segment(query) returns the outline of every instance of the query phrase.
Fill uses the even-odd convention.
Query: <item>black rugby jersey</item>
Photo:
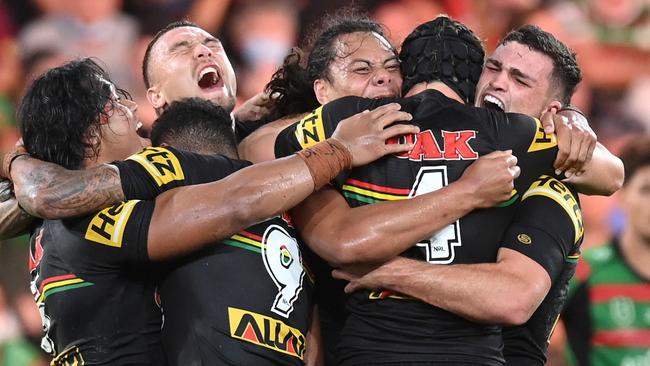
[[[155,301],[155,277],[147,258],[147,234],[153,203],[142,201],[128,201],[105,209],[96,214],[74,219],[58,220],[45,220],[40,228],[36,230],[30,241],[30,261],[31,287],[42,318],[45,334],[41,343],[42,348],[54,357],[52,365],[165,365],[164,356],[160,342],[161,312]]]
[[[574,275],[584,233],[582,214],[577,193],[574,188],[548,176],[542,176],[523,194],[521,204],[517,211],[515,220],[509,227],[501,243],[503,247],[509,248],[520,252],[534,260],[547,270],[552,282],[551,287],[547,295],[528,321],[521,326],[503,327],[504,355],[507,365],[518,366],[544,365],[546,361],[546,353],[551,335],[567,296],[570,280]]]
[[[301,246],[287,214],[252,226],[219,243],[211,245],[196,253],[168,263],[160,282],[159,289],[164,314],[163,343],[170,363],[174,365],[302,365],[307,344],[306,340],[311,314],[312,277],[304,266]],[[224,162],[206,165],[206,158],[172,149],[151,148],[118,165],[125,192],[135,196],[148,196],[172,187],[215,181],[251,163],[220,157]],[[175,179],[154,179],[161,172],[150,163],[163,153],[168,162],[159,166],[173,166]],[[168,176],[172,169],[163,169]]]
[[[438,264],[494,262],[501,238],[513,217],[519,197],[541,173],[551,173],[557,150],[555,136],[545,135],[539,121],[526,116],[464,106],[435,91],[427,91],[410,98],[374,100],[352,97],[343,98],[317,109],[298,123],[284,130],[276,142],[276,156],[284,156],[329,137],[339,121],[361,111],[391,102],[398,102],[413,115],[412,123],[421,127],[419,135],[403,137],[415,142],[415,147],[408,153],[385,157],[364,167],[356,168],[337,177],[333,185],[353,207],[386,200],[404,199],[435,190],[459,178],[466,167],[480,156],[496,150],[512,149],[522,170],[521,176],[515,181],[515,190],[510,200],[492,209],[477,210],[439,232],[428,240],[419,243],[401,255]],[[341,364],[435,361],[442,363],[474,363],[497,365],[504,363],[500,327],[473,323],[451,313],[424,303],[386,292],[357,291],[347,302],[349,313],[340,341],[339,353]]]

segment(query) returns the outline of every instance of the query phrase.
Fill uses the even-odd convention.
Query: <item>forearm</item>
[[[316,253],[336,267],[362,263],[382,263],[395,257],[418,242],[430,237],[435,233],[468,213],[475,208],[468,186],[462,182],[456,182],[439,190],[405,200],[389,201],[342,210],[340,215],[330,215],[336,220],[314,220],[310,227],[305,228],[306,233],[305,238]],[[317,206],[321,202],[313,202],[311,210],[323,210],[323,217],[331,209],[328,205]],[[301,220],[299,213],[295,218],[296,222]]]
[[[10,199],[0,203],[0,239],[6,239],[27,233],[30,226],[36,219],[28,214],[19,207],[17,199]]]
[[[25,210],[32,215],[49,219],[56,219],[82,215],[98,211],[113,204],[124,200],[119,174],[116,167],[109,165],[101,165],[85,170],[68,170],[60,166],[28,157],[22,157],[13,162],[11,173],[17,199]]]
[[[513,271],[497,263],[445,265],[434,265],[420,261],[400,259],[398,265],[385,272],[379,280],[381,287],[405,294],[446,310],[473,321],[495,324],[514,325],[524,323],[536,309],[543,296],[537,301],[529,301],[529,299],[539,297],[538,293],[544,290],[528,284]]]
[[[262,163],[243,169],[219,181],[201,185],[181,187],[164,193],[156,198],[156,204],[149,230],[149,256],[156,261],[195,250],[207,244],[220,241],[253,224],[278,215],[296,205],[314,191],[314,180],[306,163],[296,155],[290,157]]]
[[[624,178],[624,169],[621,160],[610,152],[602,145],[599,142],[594,150],[592,159],[588,163],[585,172],[579,176],[573,176],[565,181],[574,185],[580,193],[591,195],[600,195],[609,196],[618,190],[622,186]]]

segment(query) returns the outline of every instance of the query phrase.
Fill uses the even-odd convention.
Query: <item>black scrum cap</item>
[[[404,40],[400,54],[402,74],[404,78],[403,91],[407,91],[416,84],[422,82],[441,81],[452,89],[468,104],[473,104],[475,97],[475,89],[483,67],[484,51],[478,38],[464,25],[445,16],[441,16],[433,20],[420,25]]]

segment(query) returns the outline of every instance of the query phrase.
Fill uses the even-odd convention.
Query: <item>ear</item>
[[[554,109],[555,109],[555,112],[558,112],[562,107],[563,106],[561,102],[557,100],[554,100],[548,104],[545,110],[541,111],[544,112],[550,111]]]
[[[316,79],[313,86],[315,95],[320,104],[325,104],[330,101],[330,94],[329,96],[330,85],[328,81],[321,79]]]
[[[154,109],[158,110],[164,107],[167,103],[165,96],[159,91],[157,87],[153,86],[147,90],[146,95],[147,98],[150,103],[154,108]]]

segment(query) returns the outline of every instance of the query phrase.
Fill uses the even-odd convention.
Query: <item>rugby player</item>
[[[481,177],[480,179],[472,178],[475,180],[465,179],[471,183],[466,183],[463,187],[484,185],[486,178],[489,179],[488,186],[494,188],[490,190],[467,192],[466,188],[458,189],[457,192],[464,194],[470,203],[468,193],[477,200],[468,207],[460,207],[457,205],[446,205],[448,210],[454,210],[463,213],[467,212],[475,206],[489,206],[498,201],[511,190],[509,188],[512,174],[508,169],[510,165],[504,164],[500,170],[496,165],[489,167],[479,165],[474,168],[476,172],[473,177]],[[362,37],[353,37],[352,40],[371,47],[375,47],[381,51],[388,51],[381,63],[386,67],[382,74],[375,78],[373,82],[365,86],[369,96],[384,96],[398,93],[401,84],[396,84],[396,81],[391,81],[391,74],[395,74],[394,78],[399,80],[399,75],[395,52],[391,48],[387,48],[388,44],[384,38],[372,33],[368,31],[370,29],[380,31],[380,28],[374,23],[366,23],[357,21],[353,28],[343,28],[343,30],[348,29],[356,29],[365,31]],[[168,45],[164,47],[160,47],[156,46],[156,40],[154,39],[150,48],[152,55],[160,48],[164,51],[169,48],[173,49],[175,37],[181,34],[185,31],[184,27],[172,28],[167,33],[155,38],[163,43]],[[86,179],[62,179],[61,177],[48,179],[48,181],[58,185],[67,185],[87,181]],[[67,199],[64,203],[58,200],[49,201],[58,206],[54,209],[63,208],[63,206],[70,205],[71,201]],[[152,56],[145,58],[145,65],[150,64],[155,64],[158,59]],[[487,159],[484,164],[497,164],[497,159],[493,157],[493,159]],[[46,191],[41,188],[33,190],[41,195],[46,194]],[[372,55],[378,53],[373,49],[368,50],[364,50],[366,54]],[[433,197],[444,193],[446,189],[431,195]],[[482,172],[495,172],[496,171],[501,173],[488,175]],[[337,34],[333,34],[329,42],[339,36]],[[507,157],[503,156],[499,159],[505,162]],[[150,90],[155,91],[162,89],[162,87],[157,89],[152,87]],[[91,200],[94,202],[102,202],[105,200]],[[365,85],[361,82],[358,82],[354,85]],[[162,86],[167,86],[167,83],[161,83]],[[438,208],[442,209],[446,208],[439,205]],[[31,207],[27,203],[25,207]],[[162,108],[166,104],[162,104]]]
[[[380,83],[378,84],[381,84],[382,83],[380,78]],[[390,56],[389,55],[389,57],[390,57]],[[380,69],[380,71],[381,71],[381,70]]]
[[[317,212],[318,214],[311,217],[319,217],[306,225],[299,222],[305,217],[310,217],[308,216],[304,216],[299,213],[295,215],[298,226],[304,229],[307,228],[303,232],[306,236],[308,242],[312,239],[318,243],[315,248],[316,252],[322,255],[327,259],[335,263],[341,264],[345,264],[345,261],[364,260],[373,261],[383,259],[385,258],[380,258],[382,254],[380,249],[377,247],[382,247],[387,242],[395,244],[399,241],[394,239],[400,235],[399,231],[402,230],[406,232],[407,236],[412,234],[410,241],[406,240],[406,243],[411,243],[416,241],[422,237],[417,237],[418,227],[412,227],[413,223],[404,223],[401,228],[392,227],[393,231],[386,230],[384,235],[377,234],[377,227],[381,230],[390,226],[386,224],[386,220],[379,226],[376,222],[374,227],[373,225],[372,218],[368,215],[355,216],[356,218],[355,224],[359,224],[362,227],[370,227],[374,229],[370,231],[372,235],[367,235],[363,238],[365,239],[369,237],[376,240],[369,240],[365,247],[358,245],[359,249],[354,251],[353,245],[346,245],[350,242],[358,244],[355,240],[361,235],[355,235],[351,228],[346,234],[345,227],[350,227],[353,225],[345,225],[343,221],[350,221],[350,216],[341,216],[337,213],[338,219],[330,220],[331,224],[327,224],[323,223],[322,219],[335,210],[336,205],[331,204],[323,206],[323,202],[327,200],[321,200],[320,205],[316,204],[311,207],[312,213]],[[465,57],[457,56],[455,60],[449,53],[445,53],[441,50],[436,50],[442,53],[442,57],[448,57],[452,59],[448,62],[452,63],[456,62],[464,67],[464,75],[453,75],[453,78],[449,77],[446,84],[451,84],[455,86],[438,85],[450,91],[449,87],[456,87],[455,91],[460,90],[463,92],[460,94],[465,96],[465,101],[473,99],[467,96],[472,93],[476,83],[476,79],[478,78],[478,73],[474,75],[475,78],[473,82],[467,82],[459,86],[457,80],[466,81],[471,79],[468,74],[467,59],[463,60],[463,58],[468,58],[468,49],[463,50],[462,45],[463,42],[456,40],[456,44],[451,44],[453,39],[459,36],[453,32],[447,32],[443,37],[448,42],[444,47],[457,47],[456,50]],[[417,53],[423,51],[428,54],[425,60],[412,59],[413,63],[406,65],[407,70],[406,75],[414,76],[415,78],[423,76],[421,74],[427,74],[427,67],[429,75],[424,77],[431,77],[430,73],[440,71],[432,71],[432,67],[431,64],[433,64],[433,70],[440,69],[438,62],[444,62],[437,59],[432,61],[430,58],[432,54],[435,54],[432,49],[427,49],[427,47],[434,47],[437,40],[435,35],[436,31],[432,31],[432,34],[427,34],[425,28],[423,37],[418,40],[422,42],[414,42],[415,44],[419,43],[418,46],[412,46],[411,51],[417,50],[414,54],[419,55],[421,54]],[[358,201],[368,202],[370,200],[376,200],[391,196],[385,192],[374,192],[373,190],[382,189],[379,187],[369,188],[367,184],[364,186],[363,182],[356,182],[357,184],[361,184],[361,186],[355,186],[354,182],[353,184],[348,183],[343,185],[343,192],[347,198],[353,197]],[[360,358],[366,357],[367,360],[375,356],[375,359],[381,359],[381,356],[395,349],[397,346],[393,347],[381,342],[371,345],[367,338],[362,341],[364,345],[379,353],[374,355],[367,349],[363,349],[358,353],[366,353]],[[372,307],[372,305],[366,304],[358,305],[358,310],[357,314],[359,319],[357,320],[362,324],[367,325],[374,324],[370,326],[366,329],[372,328],[375,324],[374,319],[369,319],[367,315],[368,308],[365,305]],[[475,65],[470,64],[469,67],[470,73],[473,71],[472,66],[479,65],[478,71],[480,68],[480,62],[482,59],[482,49],[480,49],[480,44],[472,37],[473,41],[469,41],[465,40],[465,42],[474,43],[469,49],[469,55],[472,56],[471,52],[475,51],[481,55],[474,58]],[[397,322],[393,322],[391,328],[391,332],[387,332],[388,328],[379,329],[379,326],[372,330],[368,330],[365,335],[374,339],[377,340],[378,336],[375,334],[383,334],[392,333],[395,328],[394,327]],[[322,117],[321,121],[326,121],[329,119],[337,119],[337,109],[331,109],[329,110],[325,109],[317,112]],[[453,261],[453,248],[449,247],[445,248],[439,245],[439,250],[441,250],[442,254],[450,255],[451,253],[452,258],[442,258],[443,263]],[[339,230],[335,236],[324,237],[320,235],[316,235],[313,233],[318,232],[322,234],[326,232],[335,226]],[[352,111],[357,107],[350,107],[356,103],[363,105],[364,104],[355,100],[351,102],[343,107],[344,111],[342,115]],[[291,132],[285,134],[288,138],[289,143],[296,145],[304,145],[307,140],[297,141],[291,137]],[[394,354],[383,358],[384,361],[393,360],[397,361],[400,360],[399,355]],[[372,175],[371,171],[365,171],[366,175],[380,180],[387,178],[380,178],[381,174]],[[432,350],[424,351],[414,346],[410,346],[411,350],[417,349],[416,353],[421,351],[424,355],[428,352],[432,352]],[[283,149],[286,145],[286,141],[280,141],[276,148]],[[328,126],[325,124],[315,127],[325,129],[324,133],[326,134]],[[348,203],[354,206],[359,205],[359,202],[351,202],[352,200],[348,198]],[[351,342],[344,340],[342,343],[343,347],[348,347]],[[418,338],[416,330],[414,331],[410,338]],[[542,276],[547,276],[543,268],[540,268]],[[411,355],[405,357],[412,359],[419,357]],[[471,350],[467,353],[477,353],[478,349],[474,349],[472,352]],[[410,160],[414,160],[417,157],[408,155]],[[426,336],[430,336],[431,331],[425,331]],[[428,151],[417,150],[422,154],[426,153]],[[518,316],[522,313],[517,313],[508,316]],[[424,248],[432,243],[425,244],[421,243]],[[417,218],[411,216],[412,221],[417,221]],[[399,338],[400,337],[395,336],[392,341],[400,342],[394,338]],[[299,125],[294,128],[304,128],[304,126]],[[426,227],[425,223],[420,224],[420,230],[422,226]],[[398,252],[397,250],[396,255],[401,250],[397,244]],[[405,349],[410,349],[406,347],[401,350],[406,353]],[[360,327],[360,323],[356,323],[356,327]],[[421,38],[418,36],[414,36],[413,39]],[[417,344],[414,340],[410,345]],[[417,114],[415,120],[417,124],[418,119]],[[445,352],[452,352],[454,351],[449,349]],[[542,293],[542,297],[547,292],[543,291]],[[363,226],[366,222],[370,226]],[[314,243],[310,241],[310,245],[314,246]],[[427,148],[432,150],[432,145]],[[353,320],[348,319],[348,322],[353,322]],[[422,99],[426,102],[426,96]],[[397,211],[391,211],[392,215]],[[421,215],[422,211],[416,211]],[[327,243],[329,239],[329,248],[327,248],[328,244]],[[341,103],[334,103],[334,105],[338,105]],[[390,340],[386,340],[387,343],[390,343]],[[487,362],[486,359],[480,362]],[[422,86],[420,84],[420,90],[422,90]],[[495,243],[499,239],[494,239]],[[372,243],[373,247],[370,247],[370,243]],[[464,297],[465,301],[467,301],[467,297]],[[347,325],[350,329],[354,328]],[[418,81],[427,81],[419,79]],[[381,163],[377,163],[376,165],[381,165]],[[312,220],[308,218],[303,220]],[[345,239],[340,240],[342,236]],[[386,338],[391,338],[391,336],[387,336]],[[426,356],[420,356],[426,359]],[[362,362],[357,359],[356,362]],[[510,125],[514,127],[514,123]],[[363,176],[363,172],[359,174]],[[358,231],[363,229],[355,229]],[[344,253],[348,251],[348,255]],[[493,260],[488,260],[485,262],[492,261]],[[537,288],[533,288],[533,290],[537,290]],[[528,295],[528,293],[524,293],[524,295]],[[402,317],[402,321],[406,320]],[[449,327],[445,327],[445,329],[449,329]],[[343,249],[343,252],[338,250]],[[466,33],[461,31],[459,33]],[[410,90],[413,92],[414,88]],[[387,204],[385,208],[389,207]],[[441,38],[441,35],[437,36]],[[348,110],[345,110],[346,106]],[[298,149],[301,146],[297,146]],[[364,193],[366,197],[363,197]],[[353,209],[349,211],[355,211]],[[387,246],[391,246],[388,243]],[[431,253],[427,253],[429,256]],[[359,302],[363,304],[363,301]],[[520,303],[515,305],[521,305]],[[359,315],[361,314],[367,314],[365,315]],[[353,331],[349,332],[353,334]],[[389,351],[385,350],[389,348]],[[355,355],[359,357],[359,354]],[[356,356],[350,356],[353,358]],[[458,360],[454,361],[458,363]],[[369,361],[363,361],[368,363]],[[421,67],[425,69],[420,69]],[[360,194],[359,192],[364,192]],[[457,29],[456,32],[459,32]],[[303,210],[301,209],[297,211]]]
[[[386,146],[386,138],[400,134],[415,127],[402,125],[383,129],[382,123],[391,124],[396,117],[409,118],[394,107],[387,107],[378,122],[361,123],[355,118],[338,132],[335,138],[308,153],[243,169],[217,182],[165,192],[153,201],[127,200],[93,214],[66,220],[45,220],[32,237],[30,263],[33,292],[42,315],[45,333],[41,347],[55,356],[53,363],[118,364],[130,363],[159,365],[164,363],[160,346],[161,315],[154,301],[155,278],[150,263],[187,253],[227,237],[249,225],[284,212],[346,168],[397,150],[406,150],[408,145]],[[21,103],[19,116],[26,149],[37,157],[71,169],[109,167],[104,163],[125,158],[148,144],[136,134],[137,119],[134,114],[137,105],[125,98],[127,93],[115,88],[102,68],[85,58],[51,70],[32,84]],[[179,167],[162,153],[146,155],[150,160],[144,163],[145,168],[158,169],[158,185],[167,184]],[[216,172],[220,179],[247,164],[217,155]],[[7,171],[11,172],[11,163],[26,159],[26,155],[16,155],[7,160]],[[117,170],[110,167],[104,170],[109,175]]]
[[[573,274],[583,235],[582,220],[576,192],[571,186],[543,177],[525,194],[525,198],[508,230],[509,234],[502,239],[501,246],[515,250],[532,259],[544,268],[551,279],[550,291],[532,317],[522,326],[504,328],[504,355],[508,365],[541,365],[545,363],[549,337],[566,296],[568,280]],[[493,55],[488,58],[479,82],[477,104],[495,106],[510,112],[523,112],[530,115],[540,115],[544,110],[567,105],[581,75],[574,55],[552,35],[534,26],[524,26],[507,35],[500,43]],[[496,307],[514,316],[518,313],[505,305],[525,296],[525,289],[514,285],[519,278],[511,266],[511,262],[503,261],[488,267],[449,268],[444,274],[439,274],[435,268],[400,259],[360,279],[355,280],[348,290],[358,287],[385,287],[405,293],[454,312],[471,312],[473,318],[488,322],[504,322],[499,318],[491,318],[484,304],[495,302]],[[464,288],[473,295],[458,302],[457,276],[468,276],[465,270],[483,275]],[[389,273],[400,273],[399,268],[411,270],[408,282],[395,286],[379,283]],[[433,276],[445,285],[424,280]],[[398,276],[392,276],[391,283],[401,282]],[[531,315],[523,312],[522,318],[526,319]],[[344,273],[344,277],[350,279],[355,277]],[[531,271],[535,265],[525,267]],[[534,244],[527,243],[527,236]]]
[[[514,97],[521,96],[521,100],[529,100],[534,98],[530,98],[531,95],[542,95],[546,97],[546,99],[542,100],[538,98],[536,100],[539,106],[533,108],[537,109],[518,110],[518,112],[524,112],[531,115],[535,115],[540,116],[545,106],[547,110],[548,109],[555,108],[559,108],[560,106],[568,104],[568,100],[573,90],[569,90],[568,97],[566,95],[558,96],[555,88],[553,93],[549,93],[550,84],[552,84],[547,80],[551,80],[550,75],[552,66],[549,66],[552,61],[548,58],[545,65],[548,69],[543,71],[548,75],[534,75],[538,78],[534,81],[540,85],[536,84],[535,83],[536,89],[528,92],[528,94],[524,94],[520,92],[513,89],[512,94],[516,93],[518,94]],[[573,176],[571,180],[579,183],[583,183],[582,189],[585,190],[592,189],[585,185],[585,183],[589,184],[589,181],[594,181],[594,178],[599,178],[606,177],[606,179],[595,179],[600,182],[598,184],[604,188],[599,188],[600,193],[610,194],[617,189],[617,187],[620,183],[620,177],[622,177],[622,171],[620,168],[620,163],[614,158],[613,164],[609,165],[610,169],[608,171],[613,173],[604,175],[600,174],[587,174],[579,177]],[[554,304],[555,310],[550,312],[551,313],[546,313],[540,310],[540,313],[544,313],[550,320],[550,325],[548,320],[544,320],[545,325],[539,329],[537,336],[538,340],[541,340],[537,343],[533,344],[533,348],[530,353],[534,355],[538,360],[544,359],[544,351],[542,351],[546,349],[546,338],[547,338],[544,334],[549,332],[557,313],[557,307],[558,309],[557,302]],[[336,89],[337,85],[344,84],[344,79],[337,80],[336,78],[339,74],[335,72],[340,69],[347,71],[346,76],[352,74],[351,70],[355,70],[354,69],[345,64],[345,58],[339,55],[339,59],[335,59],[334,65],[329,73],[330,74],[318,74],[319,75],[326,75],[320,79],[321,86],[324,84],[330,84],[330,89]],[[302,100],[309,99],[303,96],[309,94],[304,91],[300,93],[293,92],[288,88],[293,87],[295,88],[295,85],[299,85],[300,78],[295,77],[293,78],[297,80],[291,80],[291,82],[280,83],[276,80],[273,80],[277,83],[271,85],[278,87],[277,90],[285,94],[284,98],[280,100],[281,107],[284,107],[284,104],[286,104],[290,107],[296,103],[293,103],[295,98],[289,98],[286,96],[293,95],[298,95],[302,93]],[[558,59],[562,60],[562,56],[568,59],[565,63],[564,68],[571,70],[571,66],[572,67],[577,70],[577,65],[575,62],[575,58],[564,48],[564,53],[559,55],[555,55]],[[570,231],[570,237],[565,243],[573,243],[575,239],[573,232],[574,230],[569,217],[565,215],[565,217],[561,217],[561,219],[569,220],[569,225],[567,230]],[[561,80],[557,81],[561,84],[563,83],[568,85],[569,88],[574,88],[579,80],[579,69],[578,71],[577,80]],[[346,252],[339,247],[333,246],[331,248],[331,252],[344,256]],[[366,71],[367,75],[372,75],[374,73],[380,74],[382,68],[375,66],[373,71]],[[361,58],[356,52],[352,54],[350,54],[349,60],[356,60],[363,59],[362,55]],[[291,77],[291,74],[287,74],[292,70],[285,63],[284,78],[288,78],[287,75]],[[542,37],[542,41],[546,41],[557,42],[551,35],[547,34],[545,37],[551,37],[549,39]],[[327,57],[319,53],[314,58],[317,60],[327,60]],[[603,153],[603,151],[611,157],[613,157],[601,146],[599,146],[596,151],[598,153]],[[523,216],[528,209],[527,207],[531,205],[529,204],[523,206],[519,212]],[[308,64],[308,68],[311,70],[321,70],[318,68],[319,64],[312,65]],[[334,242],[342,242],[341,238],[338,235],[330,240]],[[563,100],[561,105],[559,100],[551,104],[551,97],[555,97]],[[320,203],[317,203],[313,206],[317,207],[323,205],[327,203],[327,198]],[[583,154],[589,150],[588,144],[583,144]],[[320,236],[325,241],[332,236],[327,237],[327,233],[321,233],[326,236]],[[526,296],[526,292],[522,292],[515,294],[518,296]],[[567,94],[567,92],[565,92],[563,86],[556,89],[558,89],[562,91],[562,94]],[[496,320],[487,318],[485,321],[502,321],[502,319],[498,319]],[[357,254],[352,254],[347,257],[352,259],[354,259]],[[558,291],[561,287],[558,283],[558,286],[554,287],[554,291]],[[326,48],[322,47],[315,47],[320,52]],[[350,44],[350,49],[357,49],[354,44]],[[371,220],[372,215],[361,215],[367,218]],[[384,220],[377,220],[378,222],[381,221],[383,226],[386,226],[384,217]],[[513,316],[517,315],[517,313],[507,313],[508,316]],[[560,258],[560,264],[556,265],[561,267],[561,263],[565,260],[562,258]],[[570,247],[564,250],[570,250],[571,252],[575,252],[575,247],[572,251]],[[331,294],[324,298],[332,300]],[[389,211],[394,214],[398,212],[393,209]],[[484,277],[487,282],[492,278],[488,277]],[[294,74],[300,75],[300,72],[293,71]],[[344,91],[349,91],[344,89],[340,95],[345,95]],[[529,199],[528,202],[534,201],[539,198],[533,199]],[[324,32],[330,37],[332,33]],[[402,212],[399,216],[402,216],[407,214]],[[567,274],[565,273],[561,276],[566,278]],[[521,316],[528,316],[524,312]],[[327,39],[327,37],[322,37],[319,39]],[[486,317],[490,315],[489,313],[485,313]],[[575,193],[569,197],[575,197]],[[425,225],[429,223],[421,223],[421,225]],[[576,77],[573,75],[569,75],[569,77]],[[513,231],[517,226],[513,226]],[[579,240],[583,236],[579,235]],[[359,240],[353,238],[352,241]],[[535,316],[536,318],[540,315],[536,314]],[[476,301],[480,304],[482,301]],[[505,312],[508,309],[503,308]],[[517,66],[521,68],[521,64]],[[366,65],[365,69],[369,69]],[[568,233],[565,237],[569,237]],[[571,266],[571,264],[567,264],[567,266]],[[482,288],[490,288],[489,286]],[[390,55],[390,52],[385,54]],[[550,249],[554,246],[549,246]],[[504,296],[505,299],[509,296]],[[320,101],[327,101],[326,99]],[[565,141],[561,139],[560,142]],[[387,228],[386,232],[390,230]],[[550,295],[549,299],[553,297]],[[372,85],[370,82],[368,85]],[[570,271],[566,273],[570,274]],[[563,283],[561,280],[559,283]],[[509,349],[505,350],[509,352]],[[561,248],[556,246],[554,247]],[[350,28],[349,26],[346,28]],[[592,172],[595,170],[591,170]],[[588,179],[584,179],[588,177]],[[504,278],[503,276],[500,278]]]

